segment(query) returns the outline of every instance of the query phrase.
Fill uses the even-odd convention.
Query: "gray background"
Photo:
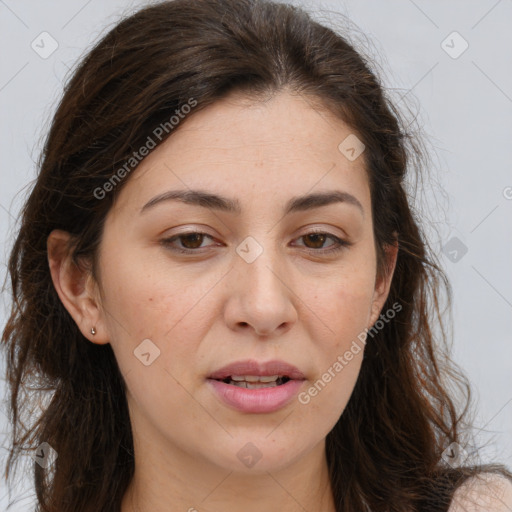
[[[419,0],[353,0],[349,1],[293,2],[319,12],[319,21],[341,22],[330,10],[346,14],[359,29],[354,34],[383,70],[385,84],[391,96],[402,107],[409,103],[428,138],[433,161],[434,183],[425,187],[418,203],[435,227],[432,243],[452,283],[454,294],[453,357],[469,375],[475,399],[475,422],[479,442],[486,445],[482,453],[485,462],[497,458],[512,467],[512,242],[512,30],[512,2],[508,0],[451,0],[446,2]],[[0,103],[1,107],[0,166],[0,277],[3,281],[8,250],[13,241],[18,213],[34,175],[42,139],[62,90],[62,82],[69,69],[94,40],[114,25],[119,18],[145,3],[116,0],[55,0],[40,2],[25,0],[0,0]],[[33,502],[30,471],[25,470],[29,478],[12,487],[11,495],[18,503],[8,510],[27,511]],[[31,48],[32,40],[38,45],[45,30],[58,42],[58,49],[46,59]],[[4,464],[7,426],[5,415],[0,408],[0,464]],[[9,296],[3,293],[0,305],[0,327],[5,324]],[[5,481],[0,481],[0,509],[6,509],[7,491]],[[0,380],[0,393],[6,392]],[[47,38],[44,49],[51,48]],[[2,375],[5,362],[0,360]]]

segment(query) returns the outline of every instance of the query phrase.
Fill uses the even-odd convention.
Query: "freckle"
[[[153,297],[152,299],[150,296],[149,301],[153,301]]]

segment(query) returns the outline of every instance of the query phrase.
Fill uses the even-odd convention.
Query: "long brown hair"
[[[148,139],[152,132],[191,99],[197,101],[194,111],[202,110],[235,89],[257,97],[275,93],[286,87],[323,106],[348,124],[364,143],[380,272],[384,271],[384,246],[398,238],[397,265],[384,311],[399,301],[403,310],[368,342],[358,381],[346,409],[326,440],[326,453],[337,511],[446,511],[454,489],[467,477],[486,469],[511,476],[504,468],[469,466],[453,469],[442,460],[443,449],[454,442],[463,444],[461,425],[469,402],[469,383],[449,360],[443,319],[443,289],[449,304],[450,288],[429,247],[408,201],[405,180],[422,162],[421,145],[411,134],[368,63],[343,36],[316,22],[302,9],[266,1],[240,0],[173,0],[146,7],[120,22],[96,44],[80,63],[67,84],[50,129],[39,162],[40,172],[22,211],[21,224],[8,262],[13,298],[12,312],[3,332],[2,345],[6,351],[13,441],[6,467],[6,479],[20,453],[46,442],[59,453],[50,471],[34,464],[34,480],[40,512],[117,512],[134,470],[133,442],[123,379],[110,345],[96,345],[85,339],[57,296],[49,271],[46,243],[50,231],[60,228],[74,235],[73,256],[76,265],[91,261],[94,275],[103,222],[129,175],[98,199],[98,192]],[[22,421],[24,412],[36,404],[41,390],[51,397],[41,412]],[[454,386],[463,391],[460,408],[448,389]],[[157,143],[173,134],[169,128]]]

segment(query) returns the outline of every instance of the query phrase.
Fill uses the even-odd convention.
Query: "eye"
[[[209,238],[213,240],[213,237],[205,233],[199,232],[189,232],[187,233],[182,233],[163,240],[161,242],[164,246],[174,251],[188,254],[202,252],[197,250],[205,247],[201,245],[205,238]],[[182,247],[175,247],[171,244],[180,239]]]
[[[299,237],[298,240],[303,239],[311,243],[313,247],[306,246],[309,252],[326,254],[335,253],[352,244],[347,241],[342,239],[332,234],[318,230],[314,230]],[[322,247],[329,238],[335,242],[326,249],[322,249]]]

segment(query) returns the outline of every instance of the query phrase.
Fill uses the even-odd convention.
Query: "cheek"
[[[158,266],[152,266],[147,260],[144,266],[139,264],[133,259],[113,267],[105,282],[105,289],[109,290],[105,303],[106,317],[115,356],[126,383],[129,398],[138,418],[151,418],[154,424],[170,425],[175,419],[176,410],[180,410],[187,419],[187,424],[199,418],[204,419],[204,411],[187,391],[192,369],[198,365],[198,344],[209,328],[208,320],[211,316],[207,312],[212,306],[208,292],[218,280],[208,276],[197,280],[195,286],[185,285],[181,272],[166,273],[157,271]]]
[[[315,290],[313,302],[315,311],[324,322],[327,327],[331,337],[328,345],[338,348],[342,348],[349,338],[356,336],[369,325],[374,289],[374,281],[372,269],[356,268],[352,267],[332,275],[329,280]]]
[[[311,385],[305,391],[300,402],[307,410],[311,421],[326,426],[335,424],[349,400],[358,377],[364,355],[365,343],[364,334],[369,325],[374,287],[373,268],[369,265],[355,265],[340,272],[334,273],[329,283],[317,289],[314,294],[315,306],[314,311],[323,322],[313,321],[316,331],[311,333],[311,339],[316,340],[318,350],[314,352],[315,366],[319,371]]]
[[[175,269],[171,270],[160,261],[148,261],[138,257],[132,252],[130,257],[124,258],[120,261],[105,261],[102,270],[103,284],[106,294],[103,304],[104,316],[110,336],[111,344],[123,373],[134,372],[142,377],[142,372],[145,367],[134,353],[143,341],[149,339],[157,348],[148,347],[156,353],[160,351],[154,365],[172,369],[176,360],[185,362],[194,355],[196,348],[195,343],[209,327],[208,322],[208,310],[212,307],[209,292],[219,280],[219,276],[207,274],[193,278],[194,286],[190,286],[190,278]]]
[[[327,435],[342,414],[350,398],[359,374],[363,357],[363,349],[359,353],[352,355],[349,362],[344,356],[345,352],[336,355],[325,369],[324,373],[319,374],[318,378],[309,384],[299,396],[300,406],[311,423],[320,428],[324,428]]]
[[[193,275],[187,270],[169,264],[164,255],[158,254],[148,259],[147,251],[131,249],[124,251],[123,261],[105,261],[102,272],[104,276],[104,288],[107,292],[105,308],[109,312],[116,313],[116,317],[125,329],[132,337],[149,336],[161,337],[177,327],[181,320],[190,314],[194,315],[201,306],[201,302],[221,276],[216,273],[196,271]],[[119,325],[113,325],[119,330]]]

